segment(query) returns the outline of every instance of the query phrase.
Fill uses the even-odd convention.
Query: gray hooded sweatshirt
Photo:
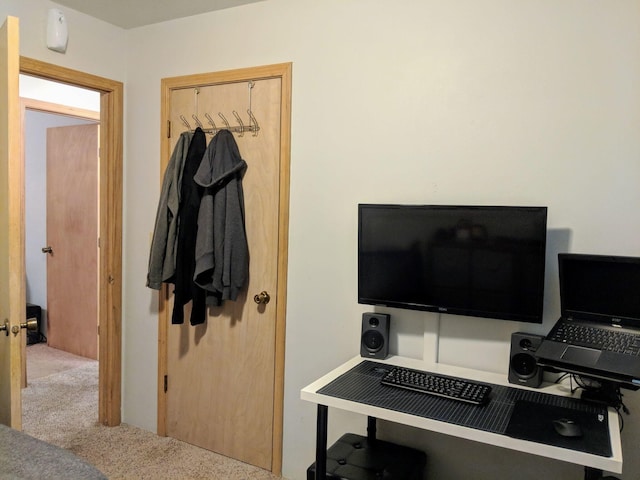
[[[176,252],[178,221],[178,210],[180,202],[180,189],[184,162],[194,133],[187,131],[180,135],[166,169],[164,175],[150,252],[147,282],[149,288],[159,290],[163,282],[170,282],[175,272],[176,264]]]
[[[194,279],[197,284],[207,291],[207,305],[221,305],[224,300],[236,300],[238,294],[248,281],[249,269],[249,254],[244,221],[244,204],[242,180],[247,164],[241,157],[232,133],[227,130],[221,130],[210,142],[199,168],[194,177],[195,182],[205,188],[201,201],[198,217],[198,229],[196,243],[196,261]]]

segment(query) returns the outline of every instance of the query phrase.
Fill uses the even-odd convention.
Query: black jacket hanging
[[[203,189],[193,179],[203,157],[206,147],[206,138],[204,132],[198,127],[190,143],[182,174],[180,206],[178,212],[178,226],[175,279],[175,292],[172,324],[184,324],[184,306],[193,299],[190,323],[195,325],[204,323],[206,316],[205,291],[194,283],[193,279],[195,266],[195,248],[198,226],[198,215]]]

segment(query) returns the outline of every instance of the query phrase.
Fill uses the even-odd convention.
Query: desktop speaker
[[[518,332],[512,334],[508,378],[510,383],[538,388],[542,382],[544,369],[537,364],[535,353],[540,345],[544,337],[539,335]]]
[[[390,314],[370,313],[363,313],[362,320],[361,351],[361,356],[368,358],[383,359],[388,356],[389,343]]]

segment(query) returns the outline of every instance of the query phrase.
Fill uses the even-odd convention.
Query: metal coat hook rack
[[[256,118],[251,109],[252,91],[255,84],[253,80],[248,82],[249,98],[249,108],[246,110],[249,118],[249,124],[245,125],[237,111],[233,109],[232,113],[237,121],[238,125],[231,125],[222,112],[217,112],[224,126],[218,127],[209,113],[205,111],[204,115],[210,127],[205,127],[198,116],[198,97],[200,90],[197,86],[194,90],[194,102],[195,112],[191,116],[197,127],[201,128],[206,133],[214,135],[218,133],[221,129],[225,129],[235,133],[239,133],[240,138],[244,136],[245,132],[251,132],[254,137],[258,135],[260,127]],[[179,117],[181,121],[188,130],[195,130],[182,113]]]

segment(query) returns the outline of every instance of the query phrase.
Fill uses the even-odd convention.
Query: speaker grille
[[[376,352],[380,350],[384,346],[385,342],[383,335],[379,331],[375,330],[367,330],[362,337],[362,342],[365,347],[371,352]]]

